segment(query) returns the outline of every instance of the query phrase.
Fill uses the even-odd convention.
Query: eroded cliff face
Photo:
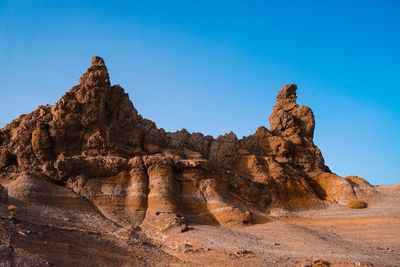
[[[234,132],[215,138],[199,133],[190,133],[186,130],[170,133],[156,127],[155,123],[140,116],[128,96],[119,85],[112,85],[103,59],[94,56],[91,65],[81,78],[79,83],[68,92],[53,106],[42,106],[28,115],[23,115],[1,130],[0,141],[0,168],[2,175],[13,177],[39,177],[69,188],[92,203],[108,218],[121,225],[128,226],[157,227],[185,229],[187,222],[215,224],[244,224],[261,222],[272,208],[303,208],[320,203],[325,200],[344,203],[350,198],[356,198],[352,183],[333,174],[325,164],[321,153],[313,141],[315,123],[313,113],[309,107],[298,105],[296,101],[296,85],[285,85],[279,92],[270,119],[270,129],[261,127],[252,135],[239,140]]]

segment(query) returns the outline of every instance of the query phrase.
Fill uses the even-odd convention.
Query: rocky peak
[[[104,60],[100,57],[96,56],[91,59],[91,65],[81,77],[78,85],[74,87],[55,104],[52,109],[53,119],[50,123],[50,133],[54,141],[54,149],[56,154],[96,156],[101,155],[114,155],[127,157],[133,155],[140,147],[142,139],[142,119],[137,112],[125,91],[118,85],[111,86],[108,72]]]
[[[257,219],[251,217],[251,210],[264,212],[273,207],[301,207],[317,203],[329,194],[333,179],[320,151],[313,142],[315,121],[311,108],[296,104],[296,85],[285,85],[278,93],[277,100],[270,118],[270,130],[260,126],[255,134],[239,140],[235,134],[231,133],[215,138],[198,133],[191,133],[185,130],[172,133],[157,128],[155,123],[140,116],[122,87],[111,84],[103,58],[93,56],[91,65],[81,78],[79,84],[70,90],[53,106],[43,106],[34,111],[15,120],[0,132],[0,173],[17,176],[24,172],[33,173],[69,187],[95,205],[106,216],[124,225],[156,225],[184,221],[182,215],[192,221],[223,224],[230,223],[248,223]],[[317,175],[329,174],[318,180]],[[345,181],[335,178],[338,183]]]
[[[276,105],[286,110],[290,110],[292,108],[296,106],[297,95],[296,94],[297,89],[297,85],[293,84],[285,84],[280,90],[277,96],[277,101]]]
[[[296,92],[298,87],[294,84],[287,84],[281,88],[277,96],[277,101],[274,106],[273,111],[269,119],[270,121],[270,130],[275,134],[290,138],[297,144],[302,138],[307,139],[312,139],[314,134],[315,122],[313,113],[310,107],[298,105],[296,101],[297,97]]]
[[[106,65],[104,61],[101,57],[97,56],[93,56],[91,60],[91,65],[83,75],[81,76],[80,81],[80,85],[87,88],[99,88],[110,87],[110,80]]]

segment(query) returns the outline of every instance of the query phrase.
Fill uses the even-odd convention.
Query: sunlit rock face
[[[93,57],[91,65],[81,78],[79,84],[73,87],[54,105],[41,106],[30,114],[21,116],[1,130],[0,141],[0,171],[15,178],[24,174],[24,184],[30,179],[46,179],[70,189],[77,195],[90,201],[104,216],[121,225],[135,227],[140,225],[144,228],[159,227],[166,229],[173,227],[182,228],[188,222],[230,225],[257,223],[273,208],[302,208],[318,204],[325,200],[343,203],[350,198],[354,198],[353,183],[332,174],[325,164],[321,153],[313,141],[315,122],[312,109],[297,104],[297,86],[292,84],[284,86],[279,92],[270,119],[270,129],[260,126],[254,134],[239,140],[235,134],[231,133],[215,138],[198,133],[190,133],[184,129],[172,134],[156,127],[155,123],[140,116],[122,87],[111,84],[106,65],[101,57]],[[37,190],[32,186],[26,190]],[[51,203],[51,196],[46,199]]]

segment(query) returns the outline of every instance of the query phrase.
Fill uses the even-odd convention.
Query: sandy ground
[[[385,186],[378,189],[380,194],[378,198],[370,200],[369,208],[361,210],[352,210],[337,205],[311,210],[293,213],[286,216],[271,216],[269,222],[240,228],[229,228],[199,225],[192,230],[182,235],[172,234],[164,237],[163,244],[169,244],[170,249],[166,251],[181,259],[204,266],[304,266],[317,260],[323,260],[334,266],[400,266],[400,186]]]
[[[11,243],[14,253],[18,250],[23,251],[40,259],[49,266],[310,266],[317,260],[325,261],[326,265],[315,266],[400,266],[400,185],[378,187],[378,193],[368,199],[369,208],[361,210],[353,210],[337,205],[328,205],[309,210],[288,213],[280,210],[271,211],[267,223],[248,226],[231,228],[207,225],[192,225],[192,229],[184,233],[173,231],[161,233],[156,231],[149,234],[149,240],[139,232],[108,226],[107,220],[94,226],[94,219],[100,222],[101,218],[91,215],[87,221],[81,218],[77,221],[86,224],[86,228],[73,221],[61,224],[55,219],[60,213],[46,211],[43,218],[28,221],[28,213],[20,215],[21,221],[14,227]],[[54,225],[40,223],[51,221]],[[85,212],[93,213],[85,206]],[[94,231],[88,231],[89,227]]]

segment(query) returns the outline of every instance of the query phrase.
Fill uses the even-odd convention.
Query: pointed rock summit
[[[103,58],[93,56],[91,65],[81,78],[79,84],[73,87],[54,105],[41,106],[36,110],[13,121],[0,131],[0,175],[17,180],[23,176],[24,182],[31,177],[49,180],[69,188],[92,203],[107,217],[119,224],[131,227],[140,226],[146,231],[156,228],[163,229],[177,228],[185,229],[187,223],[228,224],[245,224],[261,222],[273,208],[303,208],[329,201],[344,203],[351,198],[356,198],[353,188],[357,180],[348,181],[331,173],[313,139],[315,123],[311,108],[297,104],[296,85],[285,85],[279,92],[270,119],[271,130],[262,126],[252,135],[239,140],[233,132],[216,138],[198,133],[190,133],[184,129],[178,132],[170,133],[156,127],[155,123],[140,116],[125,92],[119,85],[112,85]]]
[[[302,138],[311,140],[314,134],[315,122],[313,112],[309,107],[303,106],[297,104],[297,86],[293,84],[287,84],[278,92],[277,100],[270,118],[270,123],[271,131],[276,134],[285,136],[289,138],[294,142],[301,142]]]
[[[110,87],[109,76],[103,59],[99,57],[92,57],[92,64],[82,76],[78,85],[74,87],[65,95],[52,107],[51,114],[52,119],[49,123],[49,128],[51,136],[53,136],[54,149],[55,155],[74,156],[105,156],[109,155],[127,157],[132,156],[140,145],[142,141],[143,131],[141,123],[142,119],[138,114],[128,96],[120,86],[116,85]]]
[[[88,69],[82,76],[80,79],[80,85],[84,87],[91,88],[99,88],[110,87],[110,80],[108,72],[104,61],[101,57],[95,56],[93,56],[91,61],[91,65]]]

